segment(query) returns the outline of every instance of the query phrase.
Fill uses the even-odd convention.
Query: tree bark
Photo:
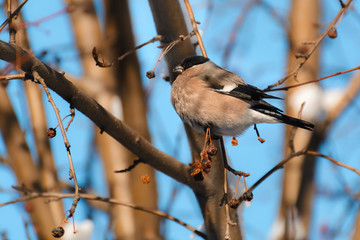
[[[0,86],[0,128],[7,150],[11,168],[16,176],[17,180],[19,186],[29,190],[43,192],[41,179],[39,176],[39,172],[35,165],[31,155],[22,130],[19,124],[6,90],[3,86]],[[60,223],[54,221],[51,215],[49,205],[43,199],[36,199],[25,202],[25,208],[30,214],[34,228],[40,240],[52,239],[51,231],[53,227]]]
[[[314,193],[314,178],[315,164],[314,157],[304,155],[295,158],[285,165],[284,172],[282,197],[279,215],[279,220],[285,224],[283,239],[293,239],[300,231],[299,226],[302,227],[304,235],[301,239],[307,237],[312,210],[312,201]],[[304,42],[314,40],[318,37],[318,30],[315,26],[319,19],[320,6],[318,1],[308,0],[293,0],[290,15],[289,41],[290,45],[289,53],[288,74],[304,59],[302,58],[296,59],[295,55],[301,53],[306,55],[312,46],[304,44]],[[307,81],[311,79],[316,79],[318,72],[318,51],[315,51],[303,66],[296,79],[292,77],[287,81],[286,85],[292,85],[296,83]],[[298,116],[300,105],[294,105],[295,96],[306,94],[306,89],[310,87],[320,90],[317,84],[293,88],[286,92],[286,99],[285,103],[286,113],[291,116]],[[298,129],[293,140],[295,150],[300,150],[309,146],[316,147],[315,145],[308,145],[312,136],[318,134],[315,127],[314,132]],[[294,128],[290,126],[286,126],[286,134],[284,150],[286,156],[290,154],[290,137]],[[316,124],[316,115],[302,114],[307,117],[306,120]],[[294,214],[300,218],[299,224],[294,222]],[[306,101],[312,101],[309,99],[303,98]],[[304,113],[307,107],[305,103]]]
[[[92,94],[101,105],[110,112],[117,113],[117,117],[121,118],[123,114],[118,92],[113,90],[117,88],[116,77],[113,68],[101,68],[96,65],[91,52],[94,47],[102,49],[104,45],[100,24],[97,16],[94,4],[92,0],[87,0],[75,1],[71,0],[66,3],[76,9],[70,14],[73,25],[77,47],[80,53],[80,57],[84,71],[83,81],[88,85],[91,85]],[[109,135],[103,134],[96,130],[95,141],[103,163],[108,190],[112,198],[125,202],[133,202],[131,186],[131,180],[129,174],[117,174],[113,172],[116,170],[123,169],[128,167],[130,163],[125,158],[127,152],[125,148]],[[135,239],[136,231],[136,227],[134,213],[132,209],[121,206],[113,205],[108,207],[108,212],[110,219],[111,229],[113,229],[116,239]]]
[[[121,99],[123,117],[122,120],[146,139],[150,141],[150,134],[148,129],[147,116],[147,106],[141,80],[140,69],[136,54],[134,53],[114,65],[114,69],[116,77],[116,91],[119,95]],[[105,39],[107,39],[107,49],[104,50],[109,53],[110,59],[115,59],[135,47],[135,41],[133,36],[130,12],[128,1],[105,0],[106,20]],[[119,173],[116,175],[130,175],[131,180],[132,198],[137,205],[152,209],[157,209],[157,189],[155,171],[150,165],[141,164],[128,173]],[[160,218],[140,211],[135,211],[135,224],[136,228],[135,235],[135,239],[160,239]],[[131,165],[137,158],[131,151],[125,151],[122,157],[116,160]],[[141,183],[141,176],[148,175],[152,181],[148,184]]]

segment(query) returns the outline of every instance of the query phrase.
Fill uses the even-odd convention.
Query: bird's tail
[[[313,130],[314,126],[312,123],[299,119],[295,118],[282,114],[280,115],[282,116],[277,117],[278,120],[283,123],[297,127],[309,130]]]
[[[297,127],[309,130],[313,130],[314,126],[312,123],[299,119],[288,116],[282,113],[282,111],[266,102],[261,100],[251,105],[251,109],[255,110],[266,115],[273,117],[279,121],[279,122],[283,123]]]
[[[301,128],[309,130],[313,130],[314,126],[312,123],[299,119],[295,118],[285,115],[280,112],[281,110],[278,109],[269,104],[267,105],[263,105],[262,103],[261,108],[254,109],[257,111],[269,116],[276,118],[278,122],[284,123],[290,125]],[[269,109],[265,109],[266,106]]]

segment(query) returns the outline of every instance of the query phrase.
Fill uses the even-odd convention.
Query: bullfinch
[[[171,101],[176,111],[182,120],[198,132],[203,132],[209,127],[212,134],[218,136],[235,136],[239,135],[252,125],[260,123],[283,123],[309,130],[313,129],[314,125],[303,120],[284,115],[281,110],[263,100],[267,98],[272,99],[281,99],[267,94],[265,92],[251,85],[245,83],[241,77],[225,69],[218,66],[207,58],[200,56],[192,56],[185,59],[173,69],[176,77],[172,85],[171,94]]]

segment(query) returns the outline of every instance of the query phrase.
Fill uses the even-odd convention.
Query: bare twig
[[[161,45],[162,49],[157,60],[153,69],[153,70],[147,72],[146,75],[149,79],[153,78],[155,77],[155,73],[154,73],[158,63],[161,61],[162,57],[166,55],[175,45],[181,42],[186,40],[196,34],[195,33],[194,30],[187,35],[186,36],[180,35],[179,38],[163,46],[162,47]]]
[[[360,90],[360,74],[356,74],[348,85],[347,88],[339,102],[329,110],[327,114],[327,118],[324,120],[323,125],[325,129],[340,116],[343,111],[348,107],[353,99],[359,94]]]
[[[282,84],[283,83],[292,76],[296,76],[300,70],[310,57],[317,48],[322,41],[327,35],[329,31],[333,28],[338,21],[343,15],[349,7],[352,1],[353,0],[348,0],[345,4],[345,6],[341,8],[337,15],[336,16],[325,31],[319,36],[317,40],[315,40],[312,48],[304,55],[302,55],[303,60],[300,63],[293,71],[283,78],[274,84],[270,85],[266,88],[266,91],[270,90],[270,89]]]
[[[193,13],[192,8],[189,2],[189,0],[184,0],[189,16],[192,24],[193,30],[194,31],[197,38],[198,43],[201,50],[203,56],[206,57],[207,57],[207,55],[202,39],[197,27],[197,23],[198,24],[195,20],[194,14]]]
[[[316,156],[322,157],[327,159],[333,163],[337,165],[345,168],[356,173],[356,174],[360,175],[360,171],[355,168],[352,167],[348,165],[338,161],[334,159],[329,156],[313,151],[308,150],[307,152],[306,150],[306,154]]]
[[[229,58],[230,53],[233,48],[235,41],[236,43],[236,38],[240,29],[248,15],[251,11],[251,9],[260,3],[260,0],[256,0],[254,1],[248,1],[246,5],[243,8],[242,6],[240,14],[237,18],[233,26],[229,36],[227,44],[226,44],[223,56],[223,62],[225,68],[227,65],[227,61]]]
[[[283,29],[286,30],[289,28],[287,20],[282,17],[276,10],[276,8],[272,7],[271,4],[268,3],[271,3],[263,0],[260,0],[259,8],[260,7],[262,7],[266,9],[270,14],[271,15],[278,21],[281,26],[282,24]]]
[[[144,43],[139,45],[132,49],[128,51],[116,59],[116,61],[122,61],[124,58],[133,53],[137,50],[151,43],[162,40],[162,36],[161,35],[157,35],[159,36],[156,36]],[[92,51],[92,54],[97,66],[102,67],[104,68],[113,66],[116,63],[114,62],[107,63],[102,59],[103,60],[98,59],[102,56],[96,51],[96,47],[94,47]]]
[[[68,218],[72,217],[74,215],[79,199],[80,201],[79,191],[79,187],[73,163],[72,158],[70,151],[70,144],[67,138],[62,122],[59,112],[60,112],[56,105],[55,104],[45,83],[44,79],[35,71],[33,73],[34,79],[36,79],[43,86],[44,90],[45,91],[49,101],[51,104],[55,112],[61,131],[64,141],[68,157],[70,169],[69,171],[70,179],[74,179],[75,191],[75,196],[73,201],[72,206],[67,217]]]
[[[24,1],[20,3],[18,7],[16,8],[14,12],[12,12],[8,18],[1,24],[0,28],[0,32],[4,29],[6,25],[10,22],[12,18],[16,16],[20,11],[21,9],[25,4],[28,0],[24,0]]]
[[[140,159],[136,159],[138,160],[134,160],[133,164],[129,166],[129,167],[125,169],[113,171],[116,173],[121,173],[128,172],[135,168],[139,163],[142,163],[142,160]]]
[[[240,203],[244,200],[244,196],[248,195],[249,194],[266,179],[276,171],[283,168],[285,164],[295,157],[308,154],[308,155],[319,156],[327,159],[337,165],[348,169],[354,172],[359,175],[360,175],[360,171],[346,164],[340,162],[328,156],[314,151],[304,149],[299,151],[292,153],[289,155],[274,167],[270,170],[246,191],[243,195],[238,198],[239,203]]]
[[[164,55],[165,55],[177,44],[188,39],[196,34],[195,31],[191,31],[188,35],[184,36],[183,35],[179,36],[179,38],[169,43],[162,48],[164,48],[162,54],[160,54],[160,56],[158,60],[159,62]]]
[[[343,2],[342,0],[339,0],[340,4],[342,8],[345,8],[346,6]]]
[[[196,188],[200,188],[200,183],[194,183],[193,179],[190,175],[191,168],[187,165],[182,163],[173,157],[164,153],[156,148],[147,140],[143,136],[115,117],[94,100],[87,95],[68,80],[66,79],[64,75],[54,70],[32,55],[22,49],[20,58],[28,60],[21,65],[22,71],[31,73],[35,69],[43,77],[47,86],[55,92],[72,106],[80,111],[98,126],[100,131],[105,132],[114,138],[128,149],[134,153],[146,163],[158,170],[184,184]],[[15,47],[5,42],[0,40],[0,59],[9,62],[14,62],[16,59],[16,52]]]
[[[232,222],[230,216],[230,212],[228,198],[228,188],[227,175],[227,171],[228,171],[226,166],[228,166],[227,158],[226,154],[224,141],[223,137],[220,137],[221,156],[223,160],[224,168],[224,198],[223,198],[225,205],[225,210],[227,223],[225,227],[225,237],[223,237],[227,240],[230,240],[230,225],[232,226],[237,225],[236,223]]]
[[[25,73],[21,73],[19,74],[12,74],[8,75],[0,76],[0,81],[5,81],[17,79],[25,80],[26,79],[26,75]]]
[[[283,160],[270,170],[254,184],[244,193],[242,194],[245,195],[251,193],[252,191],[266,179],[276,171],[283,168],[283,166],[293,158],[304,154],[307,151],[304,149],[297,152],[291,154]],[[239,200],[240,202],[240,204],[243,200],[243,196],[240,196]]]
[[[132,53],[137,52],[135,51],[149,44],[157,41],[160,41],[164,38],[160,35],[158,35],[154,37],[148,41],[135,47],[135,48],[127,52],[121,56],[117,58],[117,61],[120,61],[124,59],[124,58]]]
[[[323,77],[313,80],[297,84],[292,85],[290,86],[279,88],[272,89],[268,89],[268,88],[264,90],[264,92],[279,91],[286,91],[292,88],[293,88],[301,86],[312,83],[315,83],[323,80],[326,79],[339,75],[347,73],[358,70],[360,70],[360,66],[347,70],[343,71],[339,71],[333,74]]]
[[[295,135],[297,131],[298,128],[294,126],[292,126],[292,128],[290,132],[289,141],[289,146],[292,154],[293,153],[295,152],[294,141]],[[301,119],[303,109],[305,105],[305,103],[304,101],[301,105],[300,109],[298,113],[298,118]]]
[[[82,199],[86,199],[92,201],[99,201],[111,204],[124,206],[127,207],[152,214],[168,219],[177,223],[185,227],[196,234],[204,239],[207,239],[207,236],[193,227],[177,218],[174,217],[164,212],[156,210],[152,210],[144,207],[129,203],[127,203],[111,198],[107,198],[98,196],[94,196],[89,194],[78,194]],[[0,204],[0,207],[37,198],[50,198],[55,199],[72,198],[76,198],[76,194],[70,193],[62,193],[40,192],[26,192],[26,195],[20,198],[7,202]]]
[[[71,115],[70,113],[71,118],[68,123],[67,127],[65,129],[66,133],[67,132],[70,126],[70,125],[74,119],[75,115],[75,109],[74,108],[70,108],[70,111]]]

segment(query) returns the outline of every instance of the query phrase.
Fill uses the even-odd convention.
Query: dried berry
[[[146,174],[147,175],[142,176],[141,179],[142,183],[144,184],[148,184],[152,181],[151,180],[150,176]]]
[[[146,77],[148,77],[150,79],[155,78],[155,74],[154,71],[150,70],[152,71],[147,71],[146,73]]]
[[[48,138],[52,138],[56,136],[56,129],[52,128],[49,128],[47,133],[48,137]]]
[[[211,159],[209,159],[209,160],[204,162],[204,167],[209,168],[210,168],[212,164]]]
[[[235,209],[240,205],[240,201],[234,198],[232,199],[228,202],[228,203],[231,208]]]
[[[203,151],[200,153],[201,160],[205,159],[209,159],[207,158],[209,157],[207,152]]]
[[[217,147],[216,149],[215,145],[212,144],[207,147],[207,151],[208,155],[213,156],[215,156],[217,153]]]
[[[59,226],[58,226],[54,228],[53,228],[51,232],[53,237],[58,238],[60,238],[64,235],[65,231],[63,227]]]
[[[34,209],[34,205],[32,203],[28,202],[26,202],[25,205],[25,210],[30,213],[31,211],[32,213]]]
[[[331,38],[336,38],[337,36],[337,31],[335,27],[331,27],[329,31],[328,32],[328,36]]]
[[[253,193],[251,192],[245,192],[242,197],[243,197],[243,200],[246,201],[252,201],[253,197]]]
[[[208,174],[211,170],[211,168],[204,168],[203,170],[204,174]]]
[[[237,146],[238,145],[238,141],[234,136],[231,140],[232,147],[233,146]]]

